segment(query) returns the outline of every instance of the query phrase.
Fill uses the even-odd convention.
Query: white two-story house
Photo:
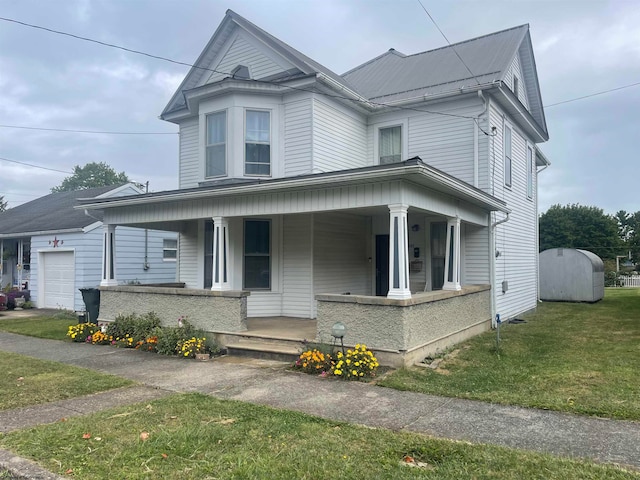
[[[179,189],[140,196],[84,201],[83,208],[104,210],[104,256],[108,259],[116,226],[164,229],[179,232],[178,277],[185,291],[162,293],[188,297],[199,311],[169,308],[170,315],[211,313],[199,322],[210,330],[228,332],[246,329],[246,318],[281,317],[317,319],[318,337],[326,341],[331,325],[338,319],[347,326],[346,341],[366,343],[382,351],[406,354],[447,338],[463,338],[489,327],[498,314],[505,320],[537,307],[537,172],[549,163],[536,146],[548,138],[528,24],[409,56],[392,49],[339,76],[230,10],[164,110],[160,118],[180,126]],[[117,274],[106,260],[103,273],[103,297],[121,305]]]

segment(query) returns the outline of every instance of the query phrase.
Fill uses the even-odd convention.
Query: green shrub
[[[114,322],[110,323],[107,327],[107,334],[116,338],[121,338],[132,337],[135,342],[143,340],[150,336],[154,330],[160,326],[160,320],[154,312],[150,312],[142,315],[131,314],[127,315],[121,314],[117,316]]]

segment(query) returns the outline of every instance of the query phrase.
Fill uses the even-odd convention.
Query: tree
[[[563,206],[555,205],[541,215],[539,221],[540,251],[552,248],[578,248],[588,250],[603,258],[613,258],[624,253],[624,243],[619,235],[619,227],[616,217],[606,215],[603,210],[592,206],[584,206],[577,204]]]
[[[0,196],[0,212],[2,212],[6,210],[7,208],[8,202],[4,200],[4,196]]]
[[[124,184],[130,181],[125,172],[118,173],[112,168],[105,163],[101,162],[99,163],[94,162],[86,164],[82,167],[75,165],[73,175],[65,178],[61,184],[51,189],[52,193],[81,190],[97,187]]]

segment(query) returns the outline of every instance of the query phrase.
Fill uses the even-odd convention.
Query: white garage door
[[[43,281],[42,283],[44,291],[43,295],[44,307],[51,308],[61,308],[74,310],[75,278],[75,269],[74,252],[48,252],[43,254]]]

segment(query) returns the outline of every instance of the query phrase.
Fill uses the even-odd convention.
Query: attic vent
[[[250,75],[248,67],[247,67],[243,65],[239,65],[231,71],[233,79],[240,79],[247,80],[251,78]]]

